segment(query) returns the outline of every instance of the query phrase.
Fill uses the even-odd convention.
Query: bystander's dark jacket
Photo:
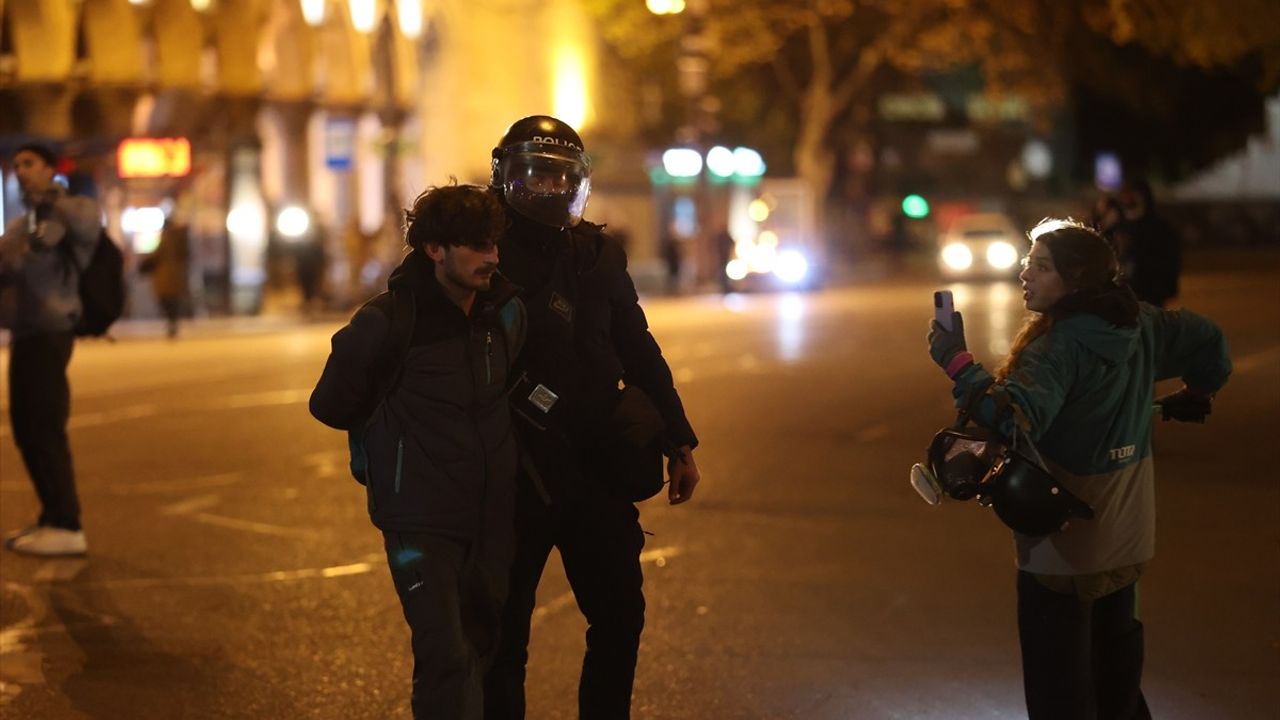
[[[546,475],[553,495],[573,489],[564,486],[577,480],[556,461],[548,467],[547,454],[585,458],[606,439],[601,437],[619,395],[619,383],[641,388],[659,411],[665,424],[664,444],[668,449],[686,445],[694,447],[698,444],[674,385],[671,371],[650,331],[627,267],[627,258],[622,246],[599,226],[584,221],[570,230],[549,229],[509,212],[513,225],[499,242],[501,268],[510,279],[525,289],[522,296],[529,314],[530,335],[516,367],[529,378],[529,384],[543,384],[560,396],[551,412],[556,418],[541,418],[515,395],[515,409],[562,432],[566,447],[546,448],[548,433],[530,432],[531,423],[516,421],[541,471]]]
[[[58,191],[42,208],[32,210],[41,217],[36,234],[30,231],[28,214],[13,218],[0,238],[0,327],[11,329],[15,338],[41,333],[70,332],[83,314],[78,291],[80,272],[91,261],[101,229],[101,211],[93,198],[71,195]]]
[[[1146,212],[1139,218],[1122,222],[1115,232],[1123,237],[1120,250],[1122,270],[1129,285],[1140,300],[1162,307],[1179,293],[1179,278],[1182,268],[1182,240],[1176,229],[1157,213],[1154,198],[1148,189],[1143,191]]]
[[[511,351],[507,339],[523,336],[524,316],[520,313],[513,332],[505,332],[500,315],[507,303],[517,303],[518,288],[495,273],[490,290],[479,293],[469,316],[445,296],[434,276],[432,262],[420,252],[411,253],[389,279],[390,288],[412,288],[415,296],[414,330],[398,381],[380,404],[377,397],[384,378],[374,377],[390,326],[391,294],[383,293],[364,305],[332,339],[332,352],[310,400],[311,413],[324,424],[344,431],[363,427],[368,466],[366,487],[371,520],[382,531],[438,534],[472,542],[483,534],[486,544],[506,550],[511,544],[517,455],[506,392]]]

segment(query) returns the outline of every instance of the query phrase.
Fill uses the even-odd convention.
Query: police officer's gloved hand
[[[930,330],[928,335],[929,351],[934,362],[952,377],[965,367],[973,362],[973,357],[967,350],[962,316],[960,312],[952,312],[952,329],[948,330],[940,325],[936,320],[931,321]]]
[[[1212,394],[1198,391],[1185,387],[1177,391],[1158,398],[1155,402],[1161,407],[1162,419],[1166,421],[1175,420],[1182,422],[1191,422],[1204,423],[1207,415],[1211,413]]]

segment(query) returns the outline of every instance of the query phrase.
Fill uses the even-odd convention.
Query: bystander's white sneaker
[[[49,557],[84,555],[87,550],[85,532],[52,527],[40,527],[28,533],[5,542],[5,546],[12,551],[22,554]]]

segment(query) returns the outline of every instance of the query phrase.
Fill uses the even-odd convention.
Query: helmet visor
[[[510,149],[499,162],[499,170],[504,196],[510,206],[518,212],[539,223],[555,227],[574,226],[581,220],[590,193],[590,168],[588,162],[578,153],[538,143],[526,143]]]

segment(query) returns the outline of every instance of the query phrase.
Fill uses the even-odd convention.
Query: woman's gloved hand
[[[1182,422],[1190,422],[1205,423],[1207,415],[1211,413],[1212,399],[1212,394],[1201,392],[1185,387],[1179,390],[1160,397],[1155,402],[1160,406],[1163,421],[1174,420]]]
[[[947,330],[935,320],[931,321],[930,330],[928,335],[929,351],[934,362],[952,377],[961,369],[973,361],[972,356],[967,351],[963,320],[961,312],[952,312],[952,330]]]

